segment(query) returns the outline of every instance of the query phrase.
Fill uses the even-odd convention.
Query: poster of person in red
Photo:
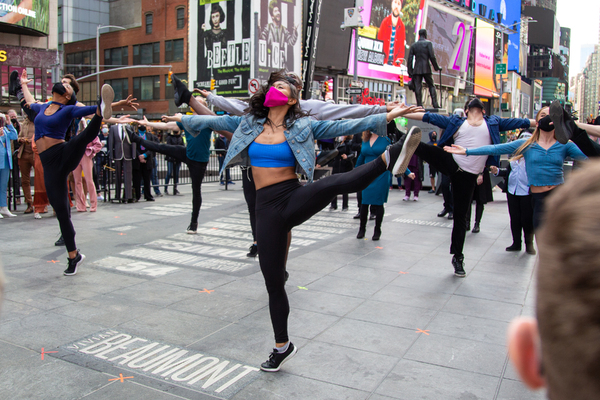
[[[384,18],[379,28],[377,39],[383,41],[383,50],[385,55],[385,59],[384,63],[388,65],[400,66],[403,63],[405,54],[405,26],[402,20],[402,0],[391,0],[391,13]]]

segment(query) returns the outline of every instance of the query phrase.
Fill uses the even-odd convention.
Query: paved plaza
[[[77,244],[87,258],[75,277],[61,275],[66,266],[66,249],[53,246],[59,231],[56,219],[45,213],[43,220],[34,220],[32,214],[0,221],[1,255],[7,281],[0,319],[0,399],[259,399],[361,399],[380,400],[403,399],[545,399],[544,392],[530,393],[519,380],[507,357],[506,330],[512,317],[534,314],[534,256],[504,252],[511,240],[505,194],[494,190],[495,202],[486,205],[479,234],[467,233],[465,255],[466,279],[454,277],[449,252],[451,221],[435,216],[442,208],[442,198],[422,191],[419,202],[403,202],[404,191],[391,190],[380,241],[372,241],[374,221],[369,222],[366,239],[357,241],[356,199],[351,195],[349,212],[324,210],[294,231],[287,269],[291,275],[286,286],[291,306],[289,333],[299,352],[275,374],[258,370],[274,345],[266,290],[257,260],[245,257],[252,238],[240,181],[226,191],[217,184],[203,184],[203,202],[197,235],[185,235],[191,209],[191,189],[181,186],[182,196],[165,196],[153,202],[120,205],[101,202],[96,213],[73,213]]]

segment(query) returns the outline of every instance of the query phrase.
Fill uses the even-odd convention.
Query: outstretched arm
[[[22,90],[24,97],[25,100],[28,105],[35,103],[35,100],[28,88],[28,82],[29,84],[32,80],[27,78],[27,70],[23,69],[20,79]]]
[[[168,130],[179,131],[180,129],[176,122],[174,121],[166,122],[151,122],[147,120],[146,115],[145,117],[144,115],[143,120],[137,121],[139,125],[150,127],[160,130]],[[181,117],[181,114],[177,114],[180,115]]]
[[[236,99],[231,99],[216,95],[206,91],[200,91],[207,99],[210,103],[229,113],[234,115],[241,116],[245,114],[244,111],[248,108],[248,104],[246,102]]]

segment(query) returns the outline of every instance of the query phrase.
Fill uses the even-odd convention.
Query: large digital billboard
[[[465,78],[468,68],[474,33],[474,22],[472,17],[448,8],[442,5],[431,2],[425,11],[425,21],[424,26],[427,30],[428,34],[428,39],[432,42],[436,58],[440,67],[442,68],[442,84],[446,86],[455,86],[459,77]],[[458,82],[459,87],[464,88],[464,84],[459,78]],[[436,73],[434,77],[437,83]]]
[[[362,15],[362,20],[365,27],[358,30],[358,60],[357,75],[370,78],[397,81],[400,74],[406,73],[406,60],[409,46],[414,42],[416,37],[415,33],[421,26],[421,21],[425,0],[364,0]],[[348,71],[350,75],[354,74],[354,39],[353,37],[350,52]]]
[[[248,92],[247,86],[250,75],[251,53],[250,28],[251,0],[229,0],[211,3],[210,0],[201,0],[198,7],[197,76],[194,87],[204,89],[210,89],[211,79],[215,79],[216,85],[219,95],[228,96],[246,96]]]
[[[19,34],[29,34],[39,36],[44,35],[48,35],[49,31],[49,4],[50,0],[0,0],[0,32],[14,33]]]

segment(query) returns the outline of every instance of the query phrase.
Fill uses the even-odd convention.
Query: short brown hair
[[[552,399],[596,399],[600,389],[600,208],[600,161],[592,161],[579,171],[573,173],[564,185],[556,190],[546,201],[546,218],[537,235],[540,256],[538,274],[537,315],[541,340],[543,373],[548,387],[548,397]]]
[[[79,92],[80,88],[78,83],[74,75],[72,74],[66,74],[62,77],[68,79],[71,81],[70,84],[76,94]]]

